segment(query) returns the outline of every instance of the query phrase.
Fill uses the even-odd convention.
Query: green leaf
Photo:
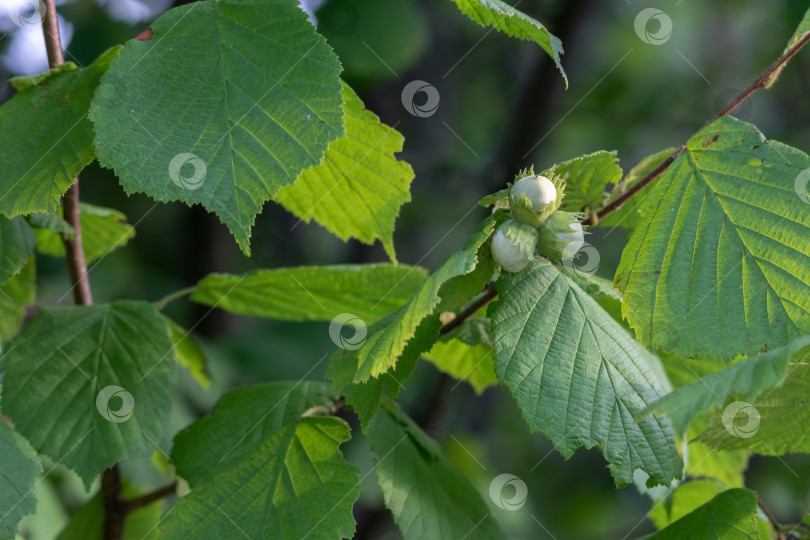
[[[191,297],[192,301],[221,308],[233,313],[293,321],[320,320],[330,321],[337,315],[348,312],[367,322],[376,320],[405,303],[426,282],[427,274],[423,268],[386,264],[365,265],[311,266],[255,271],[242,275],[210,274],[198,283]]]
[[[687,433],[686,438],[689,442],[684,470],[685,474],[693,478],[713,479],[720,483],[727,488],[744,487],[744,473],[748,466],[750,454],[745,450],[719,452],[702,442],[695,440],[706,428],[709,423],[710,415],[702,415],[699,420],[694,422]]]
[[[102,470],[124,459],[149,456],[165,432],[171,407],[171,389],[176,371],[167,323],[150,303],[123,301],[107,305],[44,308],[36,318],[8,343],[4,358],[5,376],[3,382],[2,406],[4,413],[11,417],[17,429],[40,452],[77,471],[88,487]],[[48,320],[46,333],[38,320]]]
[[[678,149],[676,147],[671,147],[646,157],[630,170],[624,178],[616,185],[602,205],[604,207],[616,200],[619,196],[623,195],[650,173]],[[620,227],[631,230],[635,228],[641,220],[640,211],[645,200],[652,190],[653,182],[642,189],[634,196],[627,201],[618,209],[598,222],[599,226],[606,228],[615,227]]]
[[[33,252],[34,244],[34,232],[22,216],[9,219],[0,215],[0,284],[4,284],[24,266]]]
[[[216,406],[214,413],[198,420],[176,435],[171,455],[178,474],[188,480],[193,489],[197,487],[224,462],[233,460],[240,461],[242,455],[252,452],[277,431],[296,422],[304,412],[313,407],[325,407],[333,404],[331,387],[328,383],[304,381],[278,381],[241,387],[223,394]]]
[[[185,539],[198,536],[202,530],[210,538],[237,538],[243,535],[253,538],[332,540],[341,537],[352,538],[355,527],[352,506],[360,491],[359,471],[345,461],[338,447],[350,437],[350,428],[343,420],[333,417],[305,417],[281,427],[234,458],[219,464],[210,474],[207,482],[202,482],[190,494],[174,503],[164,516],[161,527],[166,539]]]
[[[424,320],[417,328],[413,337],[408,342],[399,358],[395,367],[375,378],[371,377],[367,381],[357,383],[354,379],[358,369],[358,360],[357,351],[339,349],[332,355],[325,375],[332,380],[336,392],[342,394],[359,417],[362,431],[365,431],[379,408],[381,402],[386,396],[392,400],[396,398],[404,383],[412,374],[420,355],[428,351],[438,339],[438,334],[442,324],[438,316],[434,315]],[[398,311],[390,314],[367,329],[372,333],[383,330],[398,316]]]
[[[463,13],[482,26],[490,25],[502,32],[519,39],[533,41],[546,51],[553,60],[563,77],[567,89],[568,80],[560,61],[560,55],[564,53],[561,41],[547,30],[541,23],[500,0],[453,0]]]
[[[71,237],[75,235],[75,231],[71,225],[64,219],[60,212],[55,211],[50,213],[33,213],[27,216],[29,224],[36,229],[46,229],[54,233],[62,234],[66,234]]]
[[[102,492],[98,491],[91,499],[72,514],[68,523],[55,540],[104,540],[104,501]],[[124,520],[123,540],[156,540],[159,536],[160,530],[155,526],[160,522],[162,501],[157,500],[150,504],[128,512]],[[122,482],[122,492],[128,500],[144,494],[135,489],[127,482]]]
[[[622,176],[622,170],[618,163],[615,151],[606,151],[602,150],[590,154],[584,155],[556,165],[549,169],[550,173],[563,178],[566,184],[565,197],[562,203],[561,210],[573,212],[585,212],[593,215],[600,210],[606,197],[605,193],[609,185],[618,183]]]
[[[346,136],[330,143],[322,162],[303,171],[295,183],[280,190],[276,196],[276,201],[307,223],[313,219],[343,240],[355,238],[369,245],[380,238],[390,259],[396,261],[393,243],[394,224],[402,205],[411,200],[409,188],[415,174],[409,164],[395,159],[395,154],[402,150],[404,137],[394,129],[382,124],[377,116],[366,109],[353,90],[344,83],[342,92]]]
[[[757,493],[746,489],[736,488],[718,494],[711,499],[649,538],[657,540],[678,539],[688,538],[694,540],[715,540],[720,538],[731,540],[759,540],[760,536],[756,521],[757,501]]]
[[[0,538],[15,538],[18,523],[23,517],[36,511],[37,502],[34,493],[37,478],[42,468],[35,452],[29,443],[0,418],[0,455],[4,456],[0,462]]]
[[[666,415],[672,422],[678,434],[684,434],[692,421],[698,414],[715,409],[725,403],[727,397],[732,393],[745,395],[747,399],[753,401],[766,390],[780,384],[785,377],[788,364],[801,351],[800,361],[805,362],[810,361],[810,336],[804,336],[793,341],[787,345],[738,362],[724,369],[711,374],[679,388],[668,394],[642,411],[641,417],[654,412]]]
[[[19,76],[9,79],[9,82],[18,93],[30,87],[40,84],[48,78],[60,73],[78,69],[75,63],[69,61],[52,68],[47,72],[31,76]]]
[[[506,188],[486,196],[479,201],[479,205],[486,207],[494,205],[494,210],[503,209],[509,210],[509,195],[512,188]]]
[[[376,377],[395,367],[398,359],[421,323],[435,313],[460,307],[478,293],[491,278],[494,271],[494,264],[486,241],[493,232],[496,220],[491,215],[484,223],[480,231],[471,237],[463,249],[453,254],[424,284],[409,302],[397,309],[384,325],[369,333],[362,347],[355,351],[357,371],[354,377],[354,382],[364,382],[370,377]]]
[[[764,455],[782,455],[788,453],[810,453],[810,439],[807,428],[810,423],[810,407],[807,397],[810,392],[810,367],[806,353],[800,363],[792,364],[788,367],[788,372],[780,386],[769,391],[759,398],[750,402],[738,402],[730,404],[724,411],[713,416],[707,430],[699,436],[698,440],[717,450],[727,451],[744,450]]]
[[[87,115],[89,104],[100,78],[120,49],[116,47],[105,52],[85,69],[62,69],[43,77],[34,85],[25,83],[20,91],[0,108],[0,213],[10,216],[35,212],[51,212],[59,206],[62,196],[73,183],[80,171],[94,159],[93,130]]]
[[[0,287],[0,340],[4,340],[13,336],[19,329],[24,316],[24,307],[34,302],[36,294],[35,274],[36,270],[34,257],[30,257],[21,271]]]
[[[367,434],[372,449],[376,454],[375,469],[387,508],[392,512],[395,521],[406,540],[423,540],[443,538],[490,539],[505,537],[474,485],[461,473],[457,467],[439,452],[436,444],[409,419],[403,414],[387,410],[375,418]]]
[[[82,235],[82,240],[86,261],[91,262],[106,255],[116,249],[125,245],[135,234],[134,227],[125,222],[126,216],[117,210],[100,207],[86,203],[80,203],[80,219]],[[59,234],[46,228],[39,228],[36,232],[36,248],[38,252],[49,255],[61,257],[65,256],[64,244]]]
[[[204,389],[208,389],[211,383],[211,381],[206,371],[206,359],[205,354],[189,332],[184,329],[168,317],[164,317],[169,325],[175,354],[178,361]]]
[[[474,389],[477,394],[481,394],[488,387],[497,384],[494,369],[493,349],[491,345],[480,344],[476,345],[470,345],[458,338],[452,338],[447,340],[439,341],[433,347],[424,357],[432,363],[441,371],[450,375],[459,380],[468,382]]]
[[[658,529],[662,529],[681,518],[712,499],[716,495],[725,490],[715,482],[708,480],[697,480],[681,484],[661,503],[655,505],[648,515],[650,519]]]
[[[636,423],[635,418],[645,407],[660,397],[662,384],[648,367],[654,358],[567,276],[546,260],[536,260],[518,276],[502,275],[498,283],[499,299],[489,307],[495,346],[495,364],[498,377],[512,392],[529,427],[547,435],[564,457],[569,458],[578,447],[600,447],[617,484],[623,486],[632,482],[635,469],[646,471],[653,482],[666,485],[681,475],[682,462],[676,448],[672,427],[668,420],[648,417]]]
[[[257,0],[206,0],[171,9],[150,25],[153,35],[148,41],[129,41],[100,84],[89,114],[95,125],[98,159],[103,166],[114,169],[127,193],[142,192],[162,202],[179,200],[189,205],[199,204],[217,215],[231,230],[244,253],[249,254],[250,230],[264,203],[286,185],[292,184],[304,168],[319,164],[328,144],[343,134],[339,73],[340,63],[294,0],[261,1]]]
[[[658,179],[641,212],[645,219],[635,230],[625,248],[615,278],[615,285],[624,295],[623,314],[643,344],[655,350],[671,351],[681,357],[732,359],[739,355],[751,356],[769,348],[776,348],[810,331],[810,242],[810,205],[801,200],[794,185],[798,175],[810,166],[810,156],[778,142],[766,141],[753,125],[725,116],[689,139],[686,149]]]
[[[571,272],[567,276],[587,293],[615,320],[624,328],[630,330],[623,318],[621,312],[621,308],[622,296],[613,287],[612,281],[601,277],[597,275],[590,275],[580,272]]]

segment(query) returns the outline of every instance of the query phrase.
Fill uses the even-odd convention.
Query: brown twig
[[[61,235],[64,244],[75,301],[77,305],[92,305],[92,296],[87,271],[87,267],[82,242],[82,235],[80,223],[79,194],[79,188],[78,177],[66,193],[62,201],[64,218],[75,231],[72,237],[66,234]]]
[[[62,235],[75,303],[79,305],[92,305],[92,296],[87,275],[87,267],[83,249],[80,219],[78,177],[67,191],[62,202],[64,219],[74,228],[74,236]],[[105,513],[104,536],[105,540],[119,540],[123,535],[123,525],[125,514],[121,492],[120,474],[116,465],[103,472],[101,481],[104,497]],[[56,67],[64,63],[64,59],[55,4],[55,0],[44,0],[42,4],[45,9],[42,21],[43,34],[50,68]]]
[[[768,519],[772,527],[777,533],[779,540],[784,540],[785,536],[780,532],[781,528],[781,524],[762,500],[758,498],[758,505]]]
[[[452,320],[442,326],[439,332],[439,336],[443,336],[462,324],[465,321],[490,302],[497,297],[497,292],[493,286],[482,296]]]
[[[122,493],[120,473],[117,465],[103,471],[101,478],[101,490],[103,495],[105,512],[104,517],[104,533],[103,538],[106,540],[120,540],[123,536],[124,519],[126,515],[125,504]]]
[[[175,494],[177,489],[177,485],[175,482],[171,484],[144,495],[128,501],[124,502],[124,510],[126,514],[148,505],[162,498]]]
[[[810,33],[808,33],[790,47],[744,90],[733,99],[720,111],[704,124],[701,129],[711,124],[720,118],[732,112],[751,96],[754,92],[768,86],[769,79],[785,66],[787,62],[795,56],[810,40]],[[598,220],[602,219],[620,208],[631,198],[657,178],[686,148],[686,142],[663,162],[626,192],[597,213]],[[582,225],[591,225],[591,217],[584,219]]]

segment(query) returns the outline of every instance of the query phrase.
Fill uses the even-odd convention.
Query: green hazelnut
[[[541,226],[550,214],[555,211],[558,205],[558,194],[554,183],[546,177],[537,175],[531,175],[518,179],[511,188],[509,195],[511,211],[514,218],[522,224],[537,227]]]
[[[494,260],[505,270],[509,272],[521,272],[533,259],[538,240],[538,233],[536,229],[519,223],[512,219],[508,219],[498,228],[492,239],[491,250]]]

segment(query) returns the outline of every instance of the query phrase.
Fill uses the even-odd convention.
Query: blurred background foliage
[[[534,164],[537,169],[598,149],[617,150],[625,172],[646,155],[684,141],[779,55],[807,7],[807,0],[720,0],[713,2],[656,1],[522,0],[519,8],[544,23],[563,43],[569,90],[545,53],[532,43],[520,42],[472,23],[448,0],[329,0],[316,11],[317,26],[342,60],[345,79],[356,89],[369,108],[406,136],[401,158],[414,166],[412,202],[403,207],[394,238],[400,262],[436,269],[475,229],[487,211],[475,205],[482,196],[503,187],[522,166]],[[528,504],[517,513],[494,509],[511,538],[605,539],[638,537],[654,529],[645,517],[652,504],[632,486],[616,491],[599,450],[579,451],[566,462],[542,435],[530,434],[506,388],[491,388],[478,398],[467,384],[448,384],[431,365],[423,361],[400,400],[444,446],[446,452],[485,494],[493,477],[506,471],[528,483]],[[382,246],[340,241],[315,224],[305,225],[274,203],[268,203],[253,229],[254,259],[244,258],[224,226],[200,208],[158,204],[143,195],[125,196],[112,173],[94,164],[81,174],[82,200],[123,211],[137,230],[134,240],[91,266],[91,282],[97,303],[122,298],[158,299],[213,272],[243,272],[253,268],[386,261]],[[185,372],[171,419],[175,432],[211,409],[221,393],[235,386],[270,380],[322,377],[332,348],[325,324],[294,324],[238,317],[181,300],[169,305],[168,313],[194,333],[207,353],[214,384],[204,391]],[[70,60],[85,66],[108,47],[137,36],[154,18],[173,5],[171,0],[76,0],[58,2]],[[766,136],[807,151],[810,147],[810,51],[801,52],[773,89],[755,94],[735,115],[758,126]],[[746,485],[757,490],[781,521],[796,521],[810,509],[810,459],[802,454],[777,458],[754,457],[746,473]],[[39,514],[25,519],[24,531],[29,538],[54,538],[72,512],[88,498],[74,474],[57,466],[38,488]],[[7,78],[45,70],[41,32],[15,28],[0,8],[1,101],[13,94]],[[391,519],[383,509],[373,473],[356,508],[359,538],[400,538]],[[39,305],[67,302],[68,276],[63,260],[42,255],[37,260]],[[637,11],[649,5],[664,10],[673,20],[672,38],[662,46],[646,45],[632,30]],[[413,117],[401,106],[400,91],[415,78],[432,83],[440,93],[439,111],[427,118]],[[600,275],[611,279],[625,241],[625,231],[593,229],[590,240],[601,252]],[[159,451],[154,459],[124,464],[123,472],[136,489],[149,490],[167,483]],[[356,437],[343,449],[349,459],[367,472],[373,463],[363,437]],[[163,452],[170,450],[171,438],[160,441]],[[21,0],[2,0],[7,7]]]

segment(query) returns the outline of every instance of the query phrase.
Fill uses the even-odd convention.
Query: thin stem
[[[42,25],[45,42],[47,55],[50,69],[64,63],[64,58],[62,49],[57,17],[54,0],[44,0],[45,12]]]
[[[635,184],[627,191],[600,211],[596,213],[596,220],[594,220],[592,215],[582,220],[583,226],[589,226],[597,223],[615,211],[622,207],[625,203],[648,185],[668,168],[674,161],[686,148],[686,144],[684,143],[644,178]]]
[[[161,299],[155,302],[154,304],[157,309],[162,311],[166,305],[174,300],[190,294],[196,290],[197,286],[192,286],[174,292],[167,295]]]
[[[781,528],[781,524],[779,522],[770,510],[762,500],[758,498],[758,506],[763,512],[765,514],[774,530],[777,531],[778,536],[779,540],[784,540],[785,536],[780,532]]]
[[[460,325],[469,318],[490,302],[497,297],[497,292],[493,286],[482,296],[456,317],[454,319],[443,325],[438,334],[442,336],[448,333]]]
[[[165,497],[176,494],[177,486],[176,482],[158,489],[152,492],[125,502],[124,507],[125,513],[128,513],[150,504],[153,502]]]
[[[68,222],[75,231],[72,237],[66,234],[62,235],[74,298],[76,305],[89,305],[93,303],[82,241],[82,234],[80,220],[79,195],[79,185],[78,177],[65,195],[62,202],[64,219]]]
[[[790,47],[744,90],[740,93],[720,111],[704,124],[702,129],[724,116],[732,112],[751,96],[756,91],[767,87],[771,77],[785,66],[810,40],[810,32]],[[597,215],[600,220],[622,207],[625,203],[648,185],[669,167],[672,163],[686,148],[686,142],[663,162],[630,189],[600,211]],[[583,225],[590,225],[592,220],[588,218],[583,221]]]
[[[92,297],[87,274],[87,268],[83,248],[80,218],[78,177],[67,191],[62,202],[64,219],[74,228],[74,236],[62,235],[75,304],[88,306],[92,304]],[[123,535],[124,512],[120,476],[117,465],[103,471],[101,480],[105,509],[104,540],[119,540]],[[43,33],[50,69],[65,63],[59,31],[55,0],[42,0],[45,11],[42,21]]]
[[[76,305],[92,305],[92,297],[87,276],[87,268],[82,243],[82,238],[80,222],[78,177],[75,182],[68,190],[63,199],[63,213],[65,220],[73,227],[75,234],[71,237],[63,233],[62,238],[64,243],[74,297]],[[50,68],[56,67],[64,63],[64,58],[59,30],[57,13],[55,6],[55,0],[43,0],[45,11],[42,21],[43,34]]]
[[[124,521],[126,514],[125,502],[123,498],[120,473],[117,465],[103,471],[101,478],[101,488],[104,499],[104,508],[105,513],[103,537],[106,540],[121,540],[123,536]]]

